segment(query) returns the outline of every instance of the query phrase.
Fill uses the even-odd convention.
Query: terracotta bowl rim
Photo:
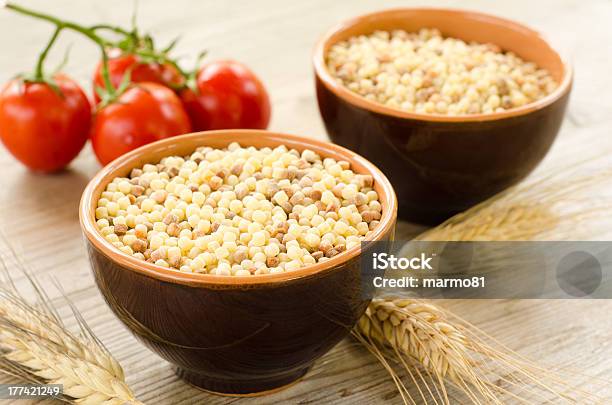
[[[374,233],[367,241],[379,241],[391,230],[397,218],[397,199],[392,185],[383,173],[373,164],[366,159],[352,151],[332,143],[273,131],[236,129],[197,132],[160,140],[138,148],[116,159],[101,169],[90,181],[84,190],[80,201],[79,218],[82,231],[89,242],[107,258],[123,267],[141,274],[167,282],[193,286],[235,287],[245,285],[275,284],[299,279],[317,274],[336,267],[360,255],[362,250],[360,245],[347,250],[324,262],[311,265],[290,272],[252,276],[223,276],[195,273],[184,273],[141,260],[118,250],[100,234],[97,228],[94,212],[94,190],[101,183],[108,183],[117,171],[134,164],[136,160],[146,154],[192,138],[201,138],[203,147],[206,145],[206,139],[221,135],[235,134],[256,136],[260,139],[265,137],[279,144],[288,141],[303,145],[324,156],[326,151],[339,153],[352,164],[357,162],[366,168],[368,173],[374,177],[375,184],[379,184],[384,195],[379,197],[384,208],[380,222]]]
[[[541,33],[525,25],[512,20],[481,12],[455,8],[404,7],[388,9],[360,15],[346,20],[337,24],[325,33],[316,44],[313,53],[313,63],[316,77],[323,83],[326,88],[338,97],[355,106],[369,111],[398,118],[432,122],[477,122],[497,120],[525,115],[542,109],[556,102],[570,91],[573,77],[573,68],[565,56]],[[456,18],[485,20],[501,26],[527,32],[543,41],[555,52],[562,62],[563,68],[563,78],[555,90],[547,96],[526,105],[501,112],[472,114],[452,116],[441,114],[429,114],[410,112],[371,101],[360,95],[351,91],[335,79],[328,70],[325,61],[326,56],[324,50],[335,34],[360,24],[365,20],[375,17],[383,17],[404,12],[439,13],[450,13],[455,14]]]

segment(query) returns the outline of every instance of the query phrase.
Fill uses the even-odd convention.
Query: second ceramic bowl
[[[158,141],[135,150],[110,163],[95,176],[84,191],[80,207],[80,218],[96,283],[112,310],[134,335],[159,355],[175,365],[180,376],[199,387],[224,394],[252,394],[270,391],[294,382],[304,374],[316,359],[323,355],[348,334],[366,308],[368,300],[362,289],[360,267],[360,246],[350,249],[325,262],[312,265],[291,272],[253,276],[222,276],[181,272],[149,263],[119,251],[101,236],[96,227],[94,213],[98,198],[108,183],[118,176],[127,176],[131,169],[147,163],[158,162],[163,156],[191,154],[198,146],[225,147],[234,140],[244,146],[271,147],[282,145],[300,150],[310,149],[325,157],[348,161],[355,172],[372,175],[383,209],[380,225],[374,230],[371,240],[393,239],[397,210],[397,201],[390,183],[376,167],[357,154],[332,144],[289,135],[257,130],[227,130],[190,134]]]
[[[398,195],[400,217],[422,223],[436,223],[481,201],[518,182],[533,170],[546,154],[554,140],[562,122],[572,83],[572,69],[560,55],[538,32],[515,22],[480,13],[442,9],[396,9],[366,15],[341,23],[322,38],[315,48],[314,65],[319,109],[329,135],[334,142],[354,150],[374,162],[390,179]],[[445,35],[469,41],[491,42],[547,69],[560,84],[553,93],[538,101],[519,108],[497,113],[456,116],[411,113],[372,102],[352,92],[337,82],[327,69],[325,59],[327,52],[332,45],[353,36],[371,33],[376,30],[401,29],[415,31],[424,27],[437,28]]]

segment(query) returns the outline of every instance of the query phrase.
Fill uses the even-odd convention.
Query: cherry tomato
[[[218,61],[203,66],[198,73],[196,80],[197,90],[185,89],[181,91],[180,95],[186,110],[190,117],[194,130],[204,130],[242,128],[265,129],[269,123],[271,111],[269,97],[262,83],[249,69],[239,62],[231,61]]]
[[[152,82],[162,84],[169,87],[178,86],[183,83],[183,79],[177,70],[171,64],[145,63],[140,61],[139,57],[133,54],[122,54],[119,49],[114,49],[109,52],[109,58],[108,65],[110,78],[112,85],[116,88],[120,85],[125,75],[127,70],[131,68],[130,77],[131,82],[135,83],[144,82]],[[99,62],[94,72],[93,83],[94,98],[97,104],[100,100],[96,90],[97,87],[105,88],[101,70],[102,63]]]
[[[138,147],[160,139],[190,132],[191,126],[187,115],[180,100],[172,90],[160,84],[144,82],[132,85],[116,101],[98,111],[95,116],[91,135],[92,145],[95,153],[101,164],[106,164],[125,153]]]
[[[0,138],[9,151],[21,162],[34,171],[47,172],[57,171],[68,165],[79,153],[88,139],[91,117],[91,105],[82,89],[72,80],[66,76],[59,74],[53,77],[58,88],[54,90],[48,83],[26,82],[16,79],[7,83],[0,94]]]

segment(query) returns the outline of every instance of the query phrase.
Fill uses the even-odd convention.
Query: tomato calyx
[[[173,39],[164,47],[160,49],[157,48],[154,38],[148,33],[141,34],[136,22],[135,12],[132,19],[132,30],[128,30],[114,26],[103,25],[97,26],[97,28],[110,30],[122,36],[121,39],[113,43],[113,47],[121,51],[123,55],[132,55],[136,56],[140,64],[150,64],[160,66],[169,66],[176,71],[181,81],[173,82],[166,82],[163,84],[169,87],[177,93],[188,87],[197,92],[196,79],[201,61],[207,53],[206,51],[200,52],[196,58],[194,70],[184,70],[179,63],[177,58],[173,57],[171,53],[179,42],[180,36]]]
[[[134,55],[138,57],[140,63],[147,64],[170,65],[178,71],[183,77],[185,72],[181,68],[175,58],[170,56],[170,52],[174,49],[180,38],[178,37],[171,41],[167,46],[160,50],[157,50],[153,37],[149,33],[141,34],[134,21],[133,28],[129,31],[120,27],[107,25],[103,24],[94,26],[93,29],[98,30],[103,29],[112,31],[122,37],[118,40],[110,43],[110,47],[120,51],[122,55]]]
[[[156,64],[160,66],[168,65],[174,69],[182,79],[177,83],[169,82],[164,84],[176,92],[188,88],[197,91],[196,78],[202,59],[206,56],[207,51],[201,51],[196,58],[195,67],[191,70],[187,70],[182,68],[177,59],[170,55],[180,38],[179,36],[173,40],[161,50],[157,50],[155,46],[154,39],[148,34],[141,36],[135,28],[124,38],[120,41],[114,43],[114,46],[122,51],[126,54],[132,54],[138,57],[140,63],[147,64]]]
[[[64,95],[59,85],[56,81],[53,76],[40,78],[35,77],[33,74],[20,74],[13,77],[13,80],[16,80],[19,87],[20,91],[24,91],[23,90],[27,84],[33,84],[37,83],[47,85],[59,98],[64,98]]]
[[[119,35],[121,39],[111,42],[111,48],[120,51],[119,57],[132,55],[137,58],[138,64],[160,66],[168,66],[176,72],[181,79],[175,82],[169,81],[162,83],[176,92],[188,87],[195,89],[195,80],[199,63],[206,53],[206,51],[201,52],[196,59],[196,67],[193,71],[185,70],[179,64],[177,58],[173,57],[171,54],[181,38],[177,37],[172,40],[164,47],[160,49],[157,48],[154,38],[149,33],[141,33],[136,23],[135,13],[132,18],[132,29],[130,30],[120,27],[104,24],[97,25],[92,27],[95,30],[107,30]]]
[[[94,90],[99,98],[100,98],[100,102],[96,105],[95,110],[97,111],[107,106],[116,102],[119,98],[129,87],[131,83],[132,66],[126,70],[118,87],[111,92],[107,91],[107,89],[98,86],[94,87]]]

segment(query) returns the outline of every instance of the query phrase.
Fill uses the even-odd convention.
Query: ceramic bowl
[[[117,159],[101,170],[91,181],[84,191],[80,206],[80,218],[96,283],[111,309],[136,337],[157,354],[176,366],[178,374],[192,384],[217,393],[245,395],[268,392],[290,384],[304,375],[313,362],[345,337],[365,310],[368,300],[361,287],[360,262],[361,247],[352,248],[323,263],[318,263],[292,272],[256,276],[236,277],[181,272],[149,263],[120,252],[102,237],[97,230],[94,215],[97,200],[108,183],[116,176],[127,176],[132,168],[155,162],[168,155],[188,155],[200,146],[225,147],[232,142],[258,147],[285,145],[300,150],[308,148],[323,156],[350,161],[353,171],[372,175],[383,207],[382,219],[370,240],[389,240],[393,238],[397,209],[397,201],[391,184],[375,166],[357,154],[336,145],[295,136],[258,130],[230,130],[197,133],[167,139],[144,146]]]
[[[331,30],[316,45],[313,58],[319,109],[331,140],[359,153],[377,165],[391,181],[398,195],[400,218],[423,223],[436,223],[485,199],[518,182],[531,172],[547,153],[561,126],[572,83],[572,69],[556,50],[537,32],[521,24],[497,17],[480,13],[445,9],[394,9],[361,16],[342,23]],[[547,69],[560,85],[553,93],[531,104],[502,112],[457,116],[411,113],[370,101],[348,89],[336,81],[326,67],[325,58],[328,50],[333,44],[356,35],[371,33],[376,30],[402,29],[413,32],[425,27],[439,28],[443,35],[459,38],[466,41],[491,42]]]

